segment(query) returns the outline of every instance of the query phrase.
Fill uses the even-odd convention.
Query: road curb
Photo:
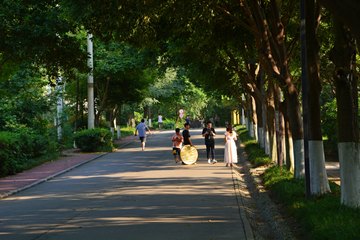
[[[236,168],[232,167],[232,176],[235,189],[235,192],[239,210],[241,220],[243,224],[243,227],[245,234],[247,240],[254,240],[254,238],[253,231],[247,218],[242,199],[242,196],[240,192],[239,182],[239,178],[238,173],[235,169]]]
[[[238,150],[238,154],[242,154],[244,158],[244,169],[249,180],[250,184],[255,187],[255,196],[251,196],[253,197],[261,213],[262,218],[268,223],[270,228],[276,239],[294,239],[290,230],[288,226],[282,216],[278,208],[271,199],[268,193],[262,183],[262,177],[254,174],[251,170],[253,168],[248,159],[248,155],[245,151],[245,147],[240,140],[238,146]],[[241,172],[238,172],[233,168],[235,171],[237,176],[239,176]],[[239,153],[240,148],[244,151],[241,153]],[[243,197],[240,193],[241,201]]]

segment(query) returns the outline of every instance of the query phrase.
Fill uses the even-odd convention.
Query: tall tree
[[[58,0],[45,0],[40,1],[32,0],[26,1],[18,0],[4,0],[0,5],[0,15],[2,20],[0,23],[0,76],[5,65],[11,63],[17,63],[30,62],[46,70],[46,75],[50,77],[58,77],[61,70],[63,76],[74,77],[73,69],[76,68],[83,73],[88,71],[86,64],[87,54],[81,47],[81,43],[75,36],[79,30],[78,26],[64,16],[64,9]]]
[[[340,166],[341,188],[341,203],[351,207],[360,207],[360,157],[359,134],[358,103],[358,82],[356,71],[356,49],[355,40],[348,27],[342,21],[335,17],[334,20],[335,42],[334,47],[330,53],[330,58],[333,62],[335,66],[333,77],[336,89],[337,108],[338,136],[338,146]]]
[[[321,7],[318,3],[317,7],[314,0],[308,0],[306,3],[306,33],[307,65],[307,73],[308,109],[309,144],[310,177],[311,188],[310,189],[312,194],[319,194],[330,191],[325,165],[325,157],[322,137],[321,116],[320,96],[322,88],[320,80],[319,57],[319,52],[320,46],[316,35],[320,23],[321,13]]]

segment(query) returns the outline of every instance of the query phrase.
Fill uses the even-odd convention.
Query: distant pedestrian
[[[183,137],[183,141],[184,145],[189,145],[193,146],[192,141],[191,143],[191,138],[189,130],[190,126],[190,124],[189,123],[185,123],[184,125],[185,129],[182,132]]]
[[[204,126],[203,124],[204,122],[204,118],[202,116],[200,120],[201,124],[201,128],[205,127]]]
[[[182,145],[183,140],[183,136],[180,133],[180,129],[178,128],[175,129],[175,134],[173,135],[171,141],[172,139],[173,145],[173,153],[175,160],[176,163],[178,163],[178,160],[180,159],[179,163],[183,163],[182,162],[180,154],[180,150]],[[177,157],[177,155],[179,155],[179,159]]]
[[[210,164],[211,163],[210,156],[210,151],[211,153],[213,165],[214,164],[218,162],[215,159],[215,151],[214,146],[215,142],[214,138],[216,135],[215,129],[212,126],[212,124],[209,120],[207,123],[207,127],[203,129],[202,134],[202,135],[205,139],[206,150],[207,154],[208,163]]]
[[[158,118],[159,130],[161,130],[163,126],[163,121],[162,116],[159,112]]]
[[[215,126],[218,127],[219,127],[219,118],[217,114],[216,113],[215,120]]]
[[[141,142],[142,147],[142,151],[145,151],[146,135],[146,130],[148,131],[150,135],[152,134],[150,130],[146,124],[144,122],[146,121],[143,119],[142,118],[141,123],[138,124],[135,130],[135,136],[137,136],[136,132],[138,132],[139,138]]]
[[[185,120],[186,123],[190,124],[190,122],[189,115]]]
[[[224,163],[226,163],[226,167],[230,166],[233,166],[233,163],[237,163],[238,161],[237,157],[237,153],[235,141],[237,140],[236,133],[233,129],[231,124],[228,124],[226,128],[225,137],[225,141],[224,139],[225,144],[224,159]]]
[[[213,124],[211,125],[214,126],[214,122],[213,117],[210,117],[209,121]]]

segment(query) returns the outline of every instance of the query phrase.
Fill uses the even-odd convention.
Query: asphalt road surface
[[[204,141],[201,135],[201,129],[190,129],[193,142],[199,153],[199,158],[196,165],[184,165],[176,164],[172,155],[172,147],[171,136],[175,134],[173,130],[159,132],[147,138],[146,151],[141,151],[141,145],[139,141],[134,142],[125,147],[86,164],[51,180],[4,199],[0,200],[0,240],[35,239],[59,239],[63,240],[82,239],[157,239],[252,239],[250,232],[246,229],[247,219],[240,214],[239,206],[241,202],[236,195],[231,168],[226,166],[223,162],[224,140],[224,129],[218,127],[216,139],[216,154],[217,164],[207,164]]]

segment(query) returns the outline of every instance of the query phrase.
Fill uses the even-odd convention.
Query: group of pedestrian
[[[232,124],[227,124],[226,129],[224,141],[225,145],[224,156],[224,163],[226,163],[226,167],[233,166],[233,164],[238,162],[237,157],[237,153],[235,141],[237,140],[236,134],[233,130]],[[170,140],[173,142],[173,155],[175,159],[175,163],[183,163],[180,156],[180,151],[182,147],[182,144],[187,145],[193,146],[191,139],[191,136],[189,131],[190,127],[190,123],[186,121],[184,125],[185,128],[180,135],[180,129],[178,128],[175,129],[175,133]],[[202,131],[202,136],[205,140],[206,151],[207,155],[207,160],[209,164],[212,163],[214,164],[218,162],[215,158],[215,140],[216,132],[210,119],[207,123],[206,127]],[[152,134],[150,130],[144,122],[144,119],[142,119],[140,124],[136,128],[135,132],[135,136],[137,135],[136,132],[138,132],[142,147],[142,151],[145,151],[146,135],[146,131]],[[216,114],[215,122],[219,122],[218,117]]]
[[[224,141],[225,145],[224,156],[224,162],[226,163],[226,167],[233,166],[233,164],[238,162],[237,157],[237,153],[235,141],[237,140],[236,133],[234,132],[231,124],[228,124],[226,128],[225,138]],[[180,155],[181,144],[182,142],[186,145],[193,145],[191,141],[190,131],[189,133],[190,124],[185,123],[185,128],[183,131],[181,136],[179,127],[175,131],[176,133],[172,136],[173,146],[173,153],[176,163],[182,163]],[[211,121],[209,121],[206,126],[202,131],[202,137],[204,137],[205,141],[207,157],[208,164],[212,163],[214,164],[218,162],[215,158],[215,141],[214,137],[216,136],[216,132],[212,125]]]

